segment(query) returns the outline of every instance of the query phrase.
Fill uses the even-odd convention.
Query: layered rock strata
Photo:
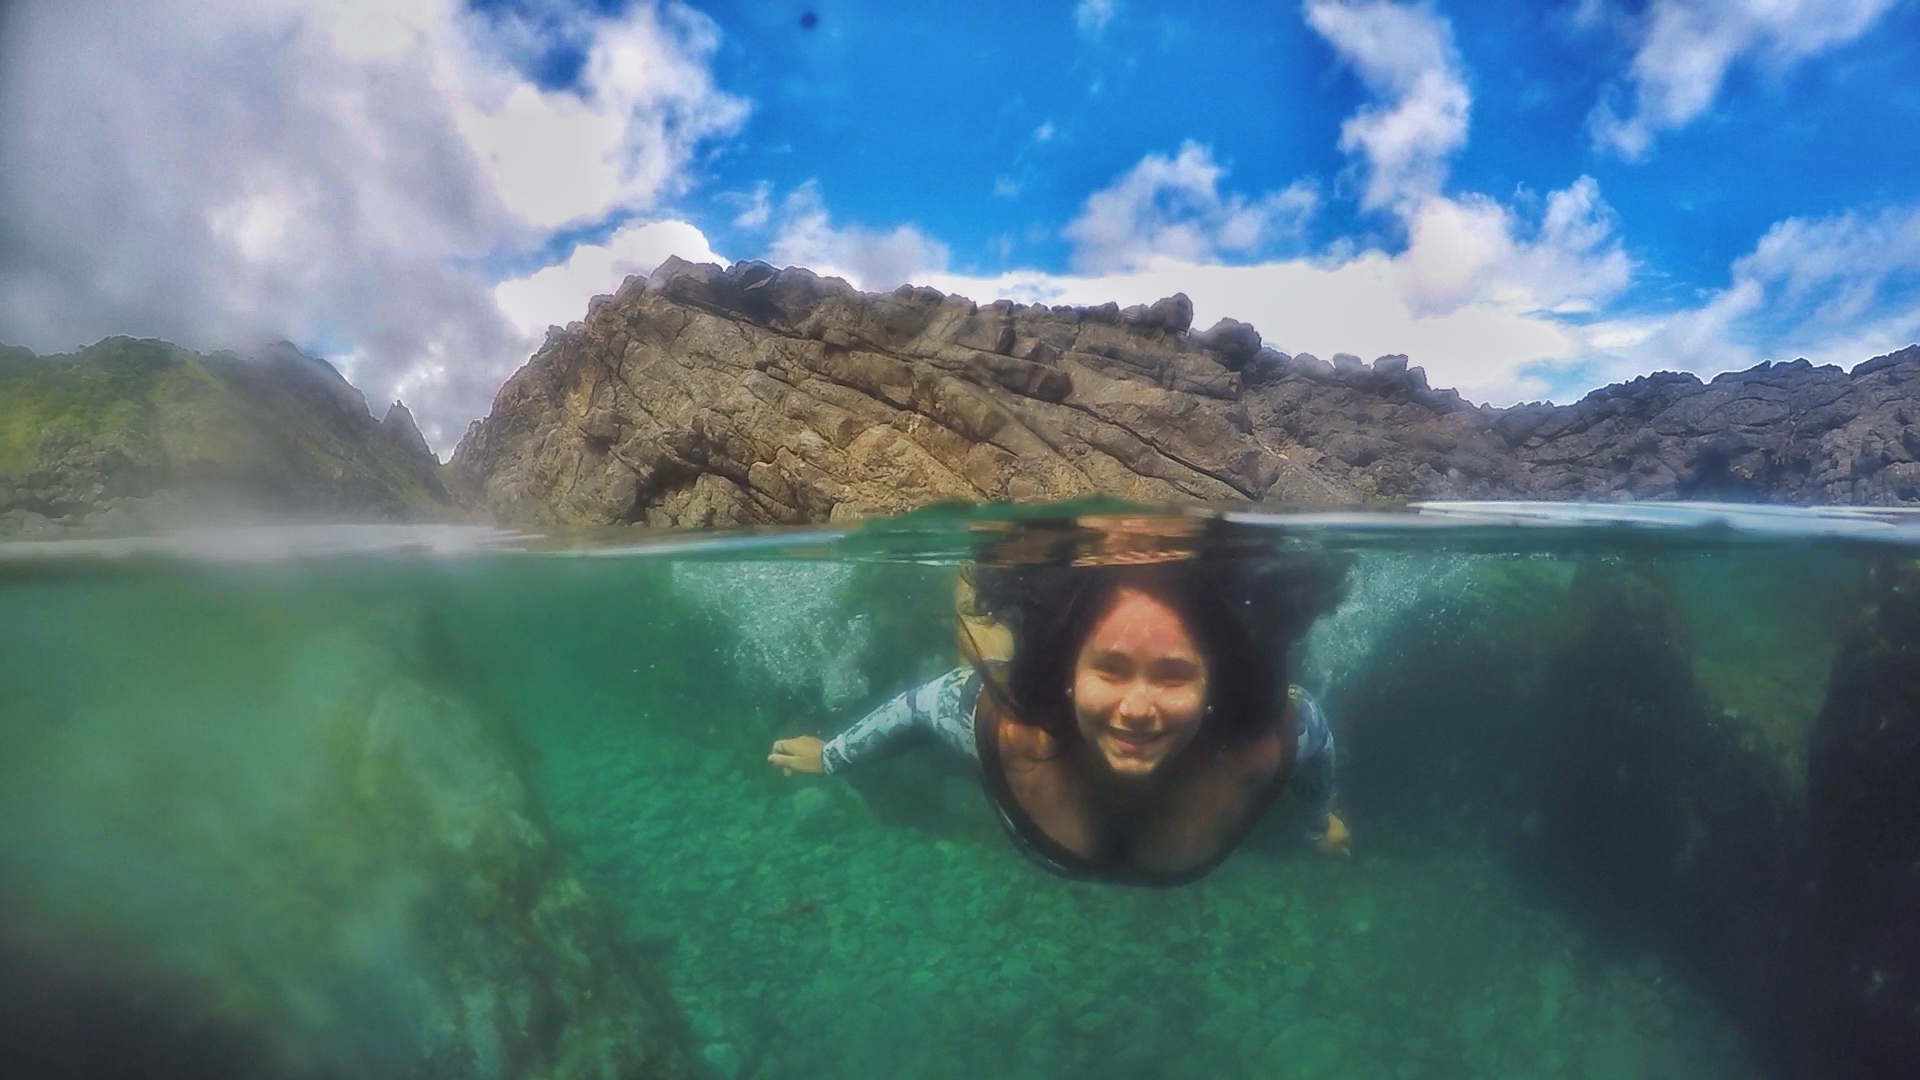
[[[1795,502],[1920,503],[1920,436],[1906,405],[1920,387],[1920,347],[1870,361],[1849,373],[1796,361],[1714,379],[1664,373],[1600,391],[1571,406],[1479,407],[1431,386],[1405,356],[1320,359],[1266,348],[1254,328],[1228,319],[1197,333],[1184,295],[1124,310],[974,302],[921,287],[864,295],[839,280],[753,262],[723,268],[672,261],[591,304],[586,321],[555,331],[463,439],[449,471],[466,497],[508,520],[553,524],[723,525],[833,521],[898,511],[940,500],[1042,500],[1097,493],[1148,500],[1337,504],[1416,498],[1761,497]]]

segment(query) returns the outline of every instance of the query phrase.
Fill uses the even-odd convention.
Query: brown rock
[[[500,391],[492,416],[469,431],[452,467],[489,510],[511,519],[545,523],[637,522],[684,525],[843,520],[945,500],[1052,499],[1100,492],[1148,500],[1359,499],[1364,489],[1339,477],[1288,485],[1284,441],[1253,434],[1237,374],[1187,335],[1192,304],[1179,295],[1122,319],[1118,308],[1053,309],[1002,302],[985,306],[923,288],[864,296],[833,279],[751,263],[723,270],[668,261],[640,288],[624,288],[576,328],[560,332]]]
[[[1920,386],[1920,346],[1846,372],[1806,364],[1770,365],[1707,382],[1669,372],[1597,391],[1572,406],[1472,407],[1451,390],[1434,390],[1402,353],[1367,362],[1342,352],[1332,362],[1265,349],[1254,328],[1228,319],[1192,335],[1192,304],[1181,294],[1150,305],[1052,308],[1001,301],[984,306],[922,287],[871,295],[807,271],[746,262],[727,269],[669,259],[649,279],[632,279],[581,323],[560,331],[500,390],[489,418],[471,428],[449,467],[459,489],[498,516],[531,523],[745,523],[842,520],[909,509],[933,500],[1050,499],[1097,493],[1147,500],[1351,504],[1380,499],[1733,497],[1798,502],[1920,503],[1920,433],[1907,406]]]

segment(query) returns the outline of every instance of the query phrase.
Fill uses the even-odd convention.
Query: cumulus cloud
[[[734,130],[745,117],[745,103],[716,89],[705,65],[718,45],[718,31],[706,18],[682,7],[655,8],[636,4],[622,20],[594,25],[578,89],[543,90],[502,69],[475,68],[468,91],[454,97],[456,120],[507,207],[535,226],[551,227],[653,204],[663,194],[675,193],[694,148],[705,138]]]
[[[1410,243],[1395,259],[1406,305],[1417,314],[1443,315],[1469,304],[1491,305],[1518,313],[1541,315],[1589,314],[1625,289],[1633,269],[1614,232],[1614,216],[1592,178],[1583,176],[1567,188],[1549,194],[1537,223],[1525,221],[1513,209],[1479,195],[1424,200],[1406,215]]]
[[[1108,187],[1092,194],[1066,230],[1077,274],[1020,271],[988,277],[932,273],[927,282],[978,299],[1002,297],[1049,303],[1148,302],[1181,290],[1193,299],[1199,324],[1229,316],[1254,323],[1273,345],[1292,351],[1413,354],[1437,385],[1456,386],[1470,397],[1502,403],[1544,396],[1552,389],[1552,363],[1584,360],[1594,348],[1584,320],[1625,290],[1633,272],[1596,181],[1584,176],[1522,209],[1482,195],[1443,195],[1449,158],[1465,145],[1472,99],[1449,25],[1425,5],[1315,0],[1305,7],[1306,18],[1376,97],[1343,124],[1340,145],[1366,174],[1362,205],[1389,212],[1405,231],[1400,251],[1333,249],[1317,254],[1254,262],[1277,240],[1299,240],[1320,203],[1317,189],[1305,181],[1255,200],[1220,192],[1224,170],[1205,148],[1188,142],[1172,157],[1150,153]]]
[[[1780,71],[1858,38],[1894,6],[1896,0],[1652,0],[1638,24],[1639,41],[1627,76],[1633,102],[1622,117],[1611,100],[1598,104],[1589,121],[1596,146],[1633,160],[1645,156],[1657,133],[1681,127],[1709,110],[1733,64],[1747,60]]]
[[[746,193],[733,193],[726,200],[742,207],[732,220],[734,227],[749,230],[764,228],[771,221],[772,211],[771,200],[772,184],[768,181],[759,181]]]
[[[1239,194],[1223,195],[1218,188],[1225,171],[1203,146],[1187,141],[1173,158],[1150,153],[1109,187],[1091,195],[1063,234],[1072,243],[1075,268],[1094,274],[1127,270],[1156,258],[1167,257],[1196,262],[1214,260],[1224,253],[1248,255],[1278,240],[1297,238],[1318,206],[1318,194],[1312,183],[1301,181],[1252,201]]]
[[[1310,0],[1305,9],[1307,21],[1357,74],[1377,100],[1343,122],[1339,147],[1365,162],[1368,173],[1361,205],[1369,209],[1389,208],[1439,192],[1446,176],[1448,158],[1467,143],[1471,97],[1449,24],[1425,5],[1406,5],[1381,1]]]
[[[1220,191],[1225,170],[1198,144],[1186,143],[1173,157],[1150,153],[1108,187],[1091,194],[1066,230],[1076,274],[1021,272],[989,277],[931,273],[928,282],[980,299],[1000,297],[1051,303],[1147,302],[1180,290],[1189,293],[1201,323],[1228,316],[1252,322],[1276,345],[1295,352],[1411,353],[1437,384],[1455,386],[1476,399],[1504,402],[1544,396],[1552,389],[1553,364],[1581,361],[1593,351],[1584,323],[1627,288],[1634,270],[1617,237],[1614,215],[1591,177],[1580,177],[1563,189],[1508,205],[1483,195],[1442,193],[1450,157],[1465,145],[1471,101],[1464,69],[1448,24],[1425,5],[1317,0],[1305,6],[1307,19],[1377,99],[1345,121],[1340,144],[1366,176],[1362,205],[1388,212],[1405,233],[1398,251],[1337,246],[1319,254],[1273,259],[1275,245],[1297,247],[1320,202],[1316,187],[1304,181],[1254,200]]]
[[[890,289],[904,283],[917,282],[945,270],[949,255],[948,248],[911,225],[901,225],[886,231],[834,224],[813,182],[809,181],[783,200],[780,224],[766,258],[778,265],[803,266],[823,275],[842,277],[859,288],[872,291]]]
[[[580,24],[593,39],[578,96],[535,89],[509,64],[514,24],[480,19],[453,0],[235,0],[77,5],[46,2],[8,5],[0,61],[0,339],[50,352],[118,333],[163,337],[197,348],[241,347],[278,337],[326,347],[376,402],[405,392],[431,442],[444,452],[530,347],[496,303],[487,260],[537,245],[548,223],[633,210],[672,190],[696,144],[737,122],[741,106],[713,89],[703,70],[714,43],[710,24],[684,9],[638,6],[629,16]],[[546,114],[563,140],[528,136],[524,122]],[[569,174],[543,193],[542,170]]]
[[[1581,358],[1589,350],[1583,333],[1557,316],[1595,309],[1625,286],[1631,269],[1612,232],[1611,215],[1591,178],[1549,195],[1537,217],[1526,218],[1487,199],[1431,200],[1414,220],[1410,245],[1397,254],[1374,250],[1343,258],[1301,258],[1237,265],[1167,254],[1150,256],[1113,272],[1063,275],[1018,271],[993,277],[929,274],[926,283],[983,301],[1001,297],[1048,304],[1144,303],[1182,291],[1194,301],[1197,326],[1227,316],[1253,323],[1274,347],[1326,356],[1343,351],[1367,355],[1410,352],[1436,385],[1457,387],[1471,398],[1502,403],[1545,396],[1551,388],[1547,375],[1532,370],[1542,360]]]
[[[499,306],[520,333],[530,337],[552,325],[563,325],[583,317],[591,296],[608,292],[630,274],[649,274],[671,255],[693,262],[722,262],[700,230],[685,222],[670,220],[621,226],[604,243],[577,245],[566,261],[542,269],[530,275],[502,282],[493,290]]]
[[[1651,363],[1707,374],[1745,368],[1764,359],[1789,359],[1800,356],[1845,366],[1920,340],[1920,203],[1868,213],[1848,212],[1817,219],[1792,218],[1774,224],[1750,251],[1731,264],[1728,284],[1699,306],[1646,322],[1611,354],[1611,369],[1623,371]]]

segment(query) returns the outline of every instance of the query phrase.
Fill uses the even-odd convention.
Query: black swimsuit
[[[1242,822],[1214,854],[1192,867],[1177,871],[1158,871],[1126,863],[1096,862],[1066,847],[1045,832],[1021,808],[1006,777],[999,751],[996,725],[975,723],[974,744],[986,792],[1010,838],[1023,853],[1049,871],[1068,878],[1147,887],[1170,887],[1188,884],[1205,877],[1236,849],[1286,787],[1290,761],[1283,761],[1246,809]],[[975,673],[973,694],[977,701],[979,676]]]
[[[1326,718],[1312,697],[1296,686],[1288,691],[1297,719],[1293,769],[1276,769],[1274,782],[1249,805],[1246,821],[1216,856],[1193,868],[1172,874],[1097,863],[1065,848],[1036,826],[1014,800],[998,755],[996,739],[987,738],[976,722],[983,679],[972,667],[956,668],[885,703],[823,747],[823,767],[830,775],[903,746],[918,732],[930,732],[941,742],[972,757],[981,768],[983,787],[1015,846],[1047,870],[1067,877],[1152,886],[1171,886],[1195,881],[1216,867],[1253,828],[1282,788],[1289,786],[1309,809],[1309,821],[1323,822],[1333,794],[1335,747]]]

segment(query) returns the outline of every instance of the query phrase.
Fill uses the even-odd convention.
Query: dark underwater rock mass
[[[22,656],[0,663],[0,733],[9,753],[0,763],[0,1048],[9,1076],[384,1077],[575,1080],[706,1075],[688,1054],[685,1022],[659,973],[634,949],[617,917],[574,874],[553,841],[515,741],[502,724],[444,685],[433,623],[403,601],[347,627],[286,613],[324,609],[326,585],[276,611],[252,609],[218,635],[206,629],[220,604],[188,589],[161,597],[156,617],[127,602],[112,622],[82,614],[45,620],[47,657],[71,656],[76,637],[123,659],[82,688]]]
[[[1481,843],[1503,852],[1515,872],[1555,908],[1580,921],[1601,953],[1662,957],[1668,969],[1707,992],[1744,1027],[1776,1075],[1800,1080],[1857,1075],[1835,1065],[1855,1036],[1834,1030],[1810,1006],[1817,958],[1830,952],[1823,924],[1857,925],[1856,911],[1817,913],[1809,903],[1808,802],[1794,781],[1794,759],[1746,719],[1723,707],[1699,676],[1696,630],[1674,586],[1685,565],[1594,558],[1580,563],[1562,585],[1537,567],[1485,568],[1448,608],[1416,607],[1389,632],[1362,673],[1335,691],[1329,706],[1343,722],[1342,785],[1352,806],[1369,811],[1355,826],[1373,845],[1416,854]],[[1887,881],[1855,877],[1838,892],[1878,910],[1890,895]],[[1920,770],[1910,762],[1877,787],[1883,798],[1912,798]],[[1754,565],[1750,588],[1768,589],[1762,566]],[[1807,619],[1805,634],[1827,633],[1824,622]]]
[[[388,521],[452,516],[452,502],[437,476],[438,465],[405,407],[397,403],[377,422],[362,396],[332,366],[283,344],[244,358],[228,352],[201,356],[158,341],[112,338],[71,355],[38,357],[24,350],[0,348],[0,536],[52,537],[71,529],[122,531],[204,523],[208,514],[316,515]]]
[[[1874,569],[1871,602],[1837,658],[1810,756],[1809,815],[1816,884],[1814,899],[1823,964],[1811,989],[1840,1045],[1849,1048],[1846,1075],[1868,1080],[1912,1077],[1920,1066],[1920,565],[1891,561]]]
[[[1540,836],[1524,857],[1556,891],[1676,957],[1767,1037],[1788,1043],[1775,1051],[1798,1058],[1808,1053],[1800,1043],[1804,860],[1798,800],[1780,763],[1712,700],[1697,681],[1688,629],[1665,581],[1649,568],[1594,561],[1581,565],[1570,588],[1571,632],[1549,655],[1531,701],[1531,756],[1520,772],[1527,802],[1541,815]]]
[[[1920,388],[1920,346],[1865,362],[1850,373],[1797,360],[1712,379],[1668,372],[1605,388],[1570,406],[1473,407],[1453,391],[1434,389],[1407,357],[1291,356],[1264,346],[1256,329],[1228,318],[1197,333],[1184,295],[1149,306],[1049,307],[1000,301],[984,306],[922,287],[865,295],[839,280],[753,262],[724,268],[672,260],[591,304],[585,321],[550,331],[546,344],[498,393],[491,414],[468,429],[450,470],[467,499],[508,520],[538,523],[698,525],[817,522],[896,512],[939,500],[1041,500],[1096,493],[1149,500],[1343,504],[1418,498],[1713,498],[1811,503],[1920,504],[1920,435],[1911,404]]]

